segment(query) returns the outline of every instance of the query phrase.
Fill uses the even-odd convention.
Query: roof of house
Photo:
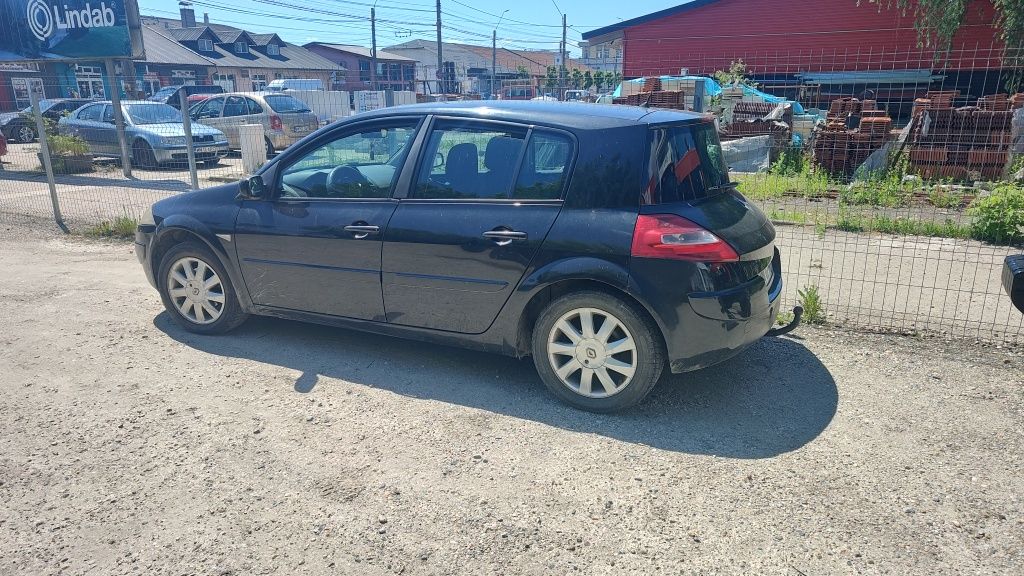
[[[215,24],[202,24],[193,28],[181,28],[178,20],[163,18],[143,17],[144,43],[148,61],[152,63],[187,64],[227,67],[332,71],[343,70],[339,65],[300,46],[281,41],[280,37],[273,33],[255,34],[230,26]],[[216,38],[213,51],[197,52],[180,43],[197,41],[208,29]],[[239,54],[234,51],[234,43],[244,37],[250,46],[247,54]],[[278,41],[280,48],[278,55],[268,55],[266,47],[272,40]],[[159,56],[151,54],[154,49]]]
[[[587,40],[637,25],[653,21],[682,12],[698,8],[712,3],[719,0],[691,0],[682,4],[645,15],[593,30],[585,32],[581,34],[583,40]]]
[[[371,50],[362,46],[354,45],[337,44],[318,42],[311,42],[304,45],[307,48],[311,46],[318,46],[355,55],[360,57],[367,58],[371,58]],[[377,58],[380,60],[387,60],[415,62],[415,59],[384,51],[385,50],[377,50]]]
[[[545,76],[548,66],[554,66],[557,56],[557,51],[537,50],[513,50],[499,47],[496,52],[497,71],[514,72],[520,67],[526,68],[531,76]],[[492,48],[488,46],[443,42],[442,49],[445,60],[457,61],[462,60],[471,66],[490,69],[492,60]],[[420,50],[430,54],[429,58],[420,61],[432,62],[436,61],[436,41],[417,39],[385,48],[392,52]],[[566,68],[588,68],[581,60],[569,59]]]
[[[155,64],[174,64],[207,66],[212,65],[210,61],[183,45],[165,30],[159,28],[143,25],[142,33],[145,50],[145,62]]]

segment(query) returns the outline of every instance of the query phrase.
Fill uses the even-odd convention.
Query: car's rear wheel
[[[240,306],[230,280],[219,260],[209,249],[195,242],[187,242],[173,246],[162,258],[159,271],[158,284],[163,304],[174,321],[189,331],[206,334],[224,333],[241,324],[247,316]]]
[[[657,327],[649,317],[630,303],[603,292],[587,291],[564,296],[550,303],[541,313],[534,327],[532,341],[534,363],[544,383],[553,394],[574,407],[595,412],[612,412],[637,404],[645,398],[660,377],[665,362],[663,348]]]
[[[135,166],[146,168],[152,168],[156,166],[156,162],[155,155],[150,145],[143,140],[136,140],[132,146],[132,161]]]
[[[25,125],[21,125],[12,130],[12,140],[19,143],[31,143],[35,141],[36,135],[35,129],[30,126]]]

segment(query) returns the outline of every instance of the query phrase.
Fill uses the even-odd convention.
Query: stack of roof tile
[[[909,143],[910,171],[926,179],[947,179],[956,180],[971,179],[998,180],[1002,175],[1010,158],[1009,151],[1011,139],[1012,108],[1024,106],[1024,98],[1012,98],[1004,93],[979,98],[976,106],[952,107],[952,98],[926,98],[915,101],[914,113],[915,123]]]
[[[885,111],[876,109],[876,102],[872,100],[861,101],[855,98],[841,98],[832,101],[826,119],[825,127],[816,136],[813,149],[813,157],[816,164],[833,175],[849,176],[874,152],[882,147],[890,138],[892,127],[892,120]],[[856,123],[857,128],[850,128],[851,123]]]

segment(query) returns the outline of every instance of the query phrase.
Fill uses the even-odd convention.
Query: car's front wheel
[[[155,168],[157,164],[154,151],[150,145],[143,140],[138,140],[132,144],[132,161],[135,166],[146,168]]]
[[[10,139],[16,142],[25,144],[34,142],[36,137],[35,129],[27,125],[19,125],[12,130],[11,137]]]
[[[209,249],[196,242],[186,242],[174,246],[162,257],[158,279],[161,296],[164,306],[175,322],[191,332],[206,334],[215,334],[227,332],[244,322],[247,316],[241,308],[230,280],[219,260]]]
[[[553,301],[542,311],[534,327],[532,341],[534,363],[547,388],[560,399],[577,408],[595,412],[613,412],[636,404],[644,399],[659,379],[664,366],[664,353],[658,329],[652,320],[633,304],[603,292],[588,291],[567,295]]]

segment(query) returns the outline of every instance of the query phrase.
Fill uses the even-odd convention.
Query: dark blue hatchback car
[[[245,181],[173,197],[156,203],[137,231],[136,250],[151,283],[157,288],[170,315],[187,330],[209,334],[229,331],[251,314],[291,318],[520,356],[532,355],[539,374],[551,392],[574,407],[609,412],[635,404],[648,394],[667,364],[674,373],[705,367],[729,358],[771,330],[776,317],[782,282],[773,226],[730,182],[713,120],[697,114],[634,107],[538,102],[463,102],[407,106],[366,113],[312,133]]]

